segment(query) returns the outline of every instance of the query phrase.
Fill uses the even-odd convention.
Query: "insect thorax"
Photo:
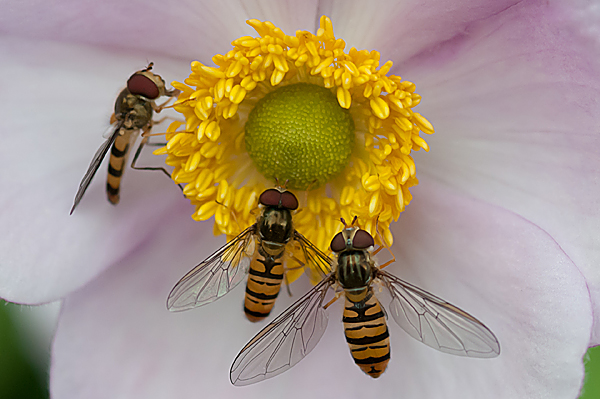
[[[345,290],[359,289],[367,287],[372,277],[372,262],[370,258],[370,254],[365,250],[347,250],[341,252],[338,256],[336,275],[338,281]]]
[[[293,231],[292,224],[292,219],[290,211],[286,209],[278,209],[274,207],[265,207],[258,221],[258,228],[260,236],[263,241],[268,241],[276,243],[287,243],[290,239]]]
[[[152,106],[150,102],[142,97],[131,94],[128,89],[123,89],[119,95],[115,103],[115,118],[120,121],[125,120],[125,128],[137,129],[141,129],[150,123],[153,113]]]

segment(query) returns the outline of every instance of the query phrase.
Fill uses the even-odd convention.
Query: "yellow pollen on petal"
[[[316,34],[300,30],[289,36],[271,22],[253,19],[246,22],[257,32],[257,36],[244,36],[232,41],[232,48],[212,57],[213,66],[197,61],[191,62],[191,74],[182,82],[173,82],[173,86],[182,92],[173,107],[185,117],[185,122],[174,121],[167,130],[165,147],[156,150],[154,154],[167,154],[166,163],[175,167],[171,177],[177,182],[185,184],[183,192],[195,207],[194,220],[207,220],[214,216],[214,234],[225,234],[230,239],[255,222],[258,214],[258,197],[263,191],[276,185],[275,179],[264,170],[258,168],[248,146],[246,124],[252,111],[262,99],[281,88],[302,83],[319,86],[331,92],[334,104],[349,114],[353,122],[354,138],[348,161],[323,184],[307,183],[308,188],[290,189],[297,197],[301,205],[294,215],[294,227],[322,250],[327,251],[332,237],[341,230],[340,217],[350,220],[357,215],[359,225],[374,235],[377,243],[391,245],[394,239],[389,224],[398,219],[412,198],[409,188],[417,184],[415,163],[411,155],[413,151],[430,149],[419,133],[434,134],[432,123],[412,109],[423,100],[416,92],[415,84],[390,73],[394,69],[391,61],[382,62],[379,51],[347,49],[343,39],[335,37],[332,20],[322,15]],[[287,148],[281,146],[260,156],[277,163],[289,159],[300,162],[311,162],[313,155],[305,156],[316,134]],[[296,176],[275,176],[280,183],[294,180]],[[329,146],[340,148],[343,144],[335,139]],[[324,159],[332,154],[317,153]],[[294,250],[294,254],[301,260],[303,255]],[[264,120],[257,122],[259,131]]]

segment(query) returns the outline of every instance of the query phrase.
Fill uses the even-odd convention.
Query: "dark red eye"
[[[127,87],[130,92],[135,95],[140,95],[147,98],[152,100],[158,98],[160,94],[159,89],[156,83],[151,79],[141,73],[134,73],[129,79],[127,83]]]
[[[284,191],[286,192],[281,193],[281,206],[286,209],[291,210],[296,210],[298,207],[298,201],[295,195],[288,191]]]
[[[259,199],[259,203],[266,206],[278,207],[280,203],[282,194],[279,190],[275,189],[269,189],[267,190],[266,190],[260,195]]]
[[[346,247],[346,243],[344,237],[341,232],[337,234],[336,234],[332,240],[330,246],[332,251],[337,253],[342,251],[347,248]]]
[[[353,238],[352,246],[357,249],[365,249],[370,247],[374,245],[374,240],[373,238],[367,231],[363,230],[357,230]]]

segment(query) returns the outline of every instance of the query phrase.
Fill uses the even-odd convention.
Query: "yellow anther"
[[[390,111],[389,107],[387,103],[383,98],[379,97],[370,100],[370,105],[374,115],[381,119],[385,119],[390,116]]]
[[[212,78],[220,79],[225,77],[225,74],[221,71],[218,70],[218,69],[202,65],[199,70],[206,76]]]
[[[207,119],[212,111],[212,108],[208,109],[208,110],[204,108],[202,102],[197,102],[194,111],[196,115],[200,120],[204,120]]]
[[[429,147],[427,143],[422,138],[417,135],[413,135],[412,138],[413,142],[418,146],[426,151],[429,151]]]
[[[207,169],[202,169],[196,178],[195,184],[195,188],[199,191],[203,191],[205,189],[209,186],[213,184],[214,180],[214,174],[211,170]]]
[[[320,73],[323,69],[330,65],[333,61],[333,57],[329,57],[324,60],[315,68],[313,70],[311,73],[311,74],[316,75]]]
[[[199,208],[196,212],[194,216],[194,219],[199,221],[203,221],[208,219],[214,215],[216,210],[219,205],[214,201],[210,201],[200,206]]]
[[[167,150],[166,146],[165,146],[157,149],[152,152],[155,155],[163,155],[167,154]]]
[[[221,180],[219,183],[217,194],[217,201],[221,203],[222,205],[225,198],[228,193],[229,186],[226,180]]]
[[[351,76],[358,77],[360,74],[360,72],[356,66],[352,61],[346,60],[343,64],[347,71],[353,75]]]
[[[368,176],[370,175],[366,174],[362,176],[361,180],[363,188],[367,191],[370,192],[378,191],[381,185],[378,176],[372,175],[374,176]]]
[[[220,79],[214,88],[214,95],[215,99],[217,102],[224,98],[225,94],[225,89],[226,79]]]
[[[412,130],[413,125],[411,121],[404,117],[398,117],[394,119],[394,121],[403,131],[408,132]]]
[[[308,199],[308,207],[311,212],[315,214],[319,214],[321,211],[321,203],[318,198],[314,197],[315,196],[310,196]]]
[[[185,168],[186,172],[193,172],[197,167],[200,162],[201,158],[201,154],[199,152],[195,152],[191,157],[189,157],[187,162],[186,163]]]
[[[255,191],[251,192],[249,196],[246,197],[246,200],[244,204],[243,213],[242,215],[246,218],[248,217],[251,211],[252,210],[256,208],[257,204],[257,200],[258,196],[257,195]]]
[[[346,109],[350,108],[351,102],[352,100],[350,92],[342,87],[338,87],[337,90],[337,99],[341,107]]]
[[[203,156],[207,158],[211,158],[215,156],[217,154],[218,148],[219,147],[218,143],[212,142],[206,142],[202,147],[200,151],[200,152]]]
[[[402,170],[401,180],[401,184],[405,184],[410,176],[410,171],[408,167],[403,167]]]
[[[277,85],[282,81],[285,75],[285,73],[279,70],[274,70],[271,76],[270,82],[272,86],[276,86]]]
[[[215,141],[219,138],[220,134],[220,129],[219,124],[215,121],[211,121],[211,122],[207,124],[207,126],[205,130],[205,134],[211,141]]]
[[[414,118],[417,125],[423,132],[427,134],[431,134],[434,133],[434,129],[430,122],[421,115],[418,113],[413,113]]]
[[[226,73],[226,76],[230,78],[236,76],[242,69],[243,66],[238,60],[230,65]]]
[[[386,246],[391,247],[393,244],[393,236],[388,226],[387,228],[383,229],[382,233]]]
[[[209,186],[209,187],[200,191],[196,190],[195,199],[204,202],[211,200],[210,201],[214,200],[216,196],[217,191],[217,187],[215,186]],[[187,185],[193,187],[195,187],[192,185]]]
[[[246,95],[246,89],[244,88],[240,85],[235,85],[232,89],[229,98],[232,103],[237,104],[241,103],[245,97]]]
[[[384,188],[385,191],[390,195],[396,195],[398,191],[398,187],[395,176],[392,176],[388,179],[381,180],[381,183]]]
[[[175,167],[171,177],[178,182],[185,183],[184,193],[196,207],[193,219],[204,220],[214,216],[214,232],[231,238],[256,221],[258,196],[265,188],[265,181],[247,154],[245,124],[250,111],[268,93],[290,84],[302,82],[321,85],[333,92],[340,107],[348,110],[354,122],[356,138],[350,161],[344,172],[323,187],[296,193],[301,203],[300,210],[294,217],[294,227],[325,251],[332,236],[341,230],[339,216],[350,220],[356,215],[364,228],[374,233],[378,222],[381,239],[389,245],[394,241],[389,224],[397,219],[412,198],[408,188],[417,184],[415,163],[410,155],[413,150],[430,149],[418,131],[430,134],[434,131],[430,122],[412,109],[422,100],[415,92],[415,85],[389,73],[393,63],[381,61],[380,52],[351,48],[347,50],[343,39],[335,37],[331,20],[323,15],[316,34],[299,30],[289,37],[271,22],[247,21],[258,33],[233,40],[231,49],[213,57],[214,68],[196,61],[192,62],[192,72],[184,83],[174,82],[172,86],[182,91],[174,108],[186,118],[185,123],[175,122],[167,129],[168,144],[155,152],[167,154],[166,163]]]
[[[174,148],[182,138],[185,133],[179,133],[174,136],[174,137],[170,139],[166,146],[168,151]]]
[[[379,211],[380,205],[381,207],[379,191],[372,193],[369,203],[369,213],[371,214],[375,214],[378,209]]]
[[[364,98],[368,98],[371,97],[373,89],[373,86],[370,84],[365,84],[365,86],[363,92],[363,96]]]

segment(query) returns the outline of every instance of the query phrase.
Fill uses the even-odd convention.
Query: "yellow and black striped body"
[[[114,143],[111,148],[106,187],[107,197],[112,204],[118,204],[120,199],[120,185],[129,153],[131,139],[137,131],[123,128],[120,133],[116,138]]]
[[[354,361],[364,372],[374,378],[378,378],[385,370],[390,359],[390,353],[389,334],[384,313],[378,300],[373,294],[371,287],[367,287],[359,292],[347,290],[343,318],[345,335]]]
[[[127,88],[122,90],[115,103],[114,119],[118,125],[119,132],[111,148],[109,167],[106,187],[108,200],[113,204],[118,204],[120,198],[119,194],[120,188],[120,184],[127,160],[130,148],[135,140],[140,129],[147,129],[151,128],[153,111],[151,102],[138,95],[131,94]]]
[[[250,265],[245,297],[244,312],[249,320],[255,322],[266,318],[270,313],[277,297],[283,280],[284,270],[282,260],[284,252],[283,248],[277,255],[269,255],[265,250],[262,245],[258,245]]]

